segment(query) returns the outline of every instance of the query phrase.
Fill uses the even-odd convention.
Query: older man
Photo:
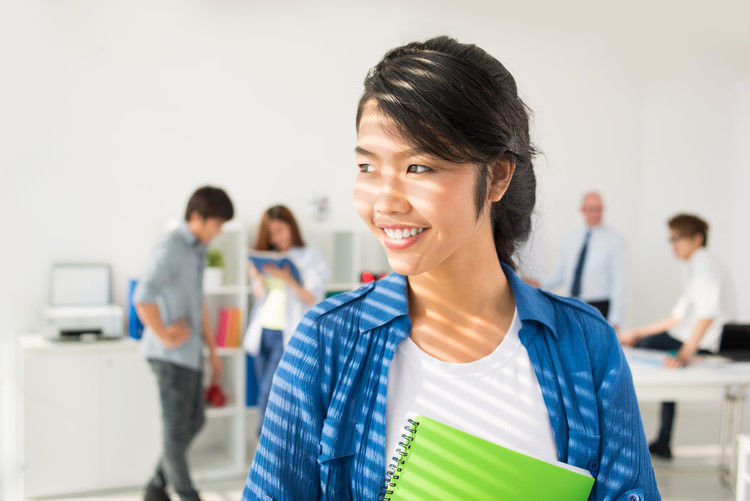
[[[538,279],[528,278],[529,283],[547,289],[554,289],[559,287],[564,294],[579,298],[597,308],[608,321],[617,329],[621,323],[625,313],[627,289],[627,251],[624,238],[614,229],[603,223],[604,206],[600,195],[595,192],[589,192],[584,196],[581,209],[585,224],[573,229],[565,236],[557,267],[552,275]]]

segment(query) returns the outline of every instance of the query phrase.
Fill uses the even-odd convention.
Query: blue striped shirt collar
[[[401,316],[409,316],[408,305],[407,278],[402,275],[393,273],[361,289],[362,293],[366,293],[363,310],[369,313],[361,318],[360,331],[371,330],[386,324]],[[503,270],[509,282],[514,298],[520,321],[532,321],[541,323],[547,326],[554,336],[558,337],[555,331],[555,313],[548,297],[540,290],[523,282],[508,265],[502,263]]]

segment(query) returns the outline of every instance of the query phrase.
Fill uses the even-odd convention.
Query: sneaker
[[[651,443],[648,447],[650,452],[652,456],[657,456],[666,459],[671,459],[672,455],[671,450],[669,445],[661,442],[656,441]]]
[[[171,501],[169,496],[166,491],[164,487],[157,487],[149,485],[146,489],[144,497],[144,501]]]

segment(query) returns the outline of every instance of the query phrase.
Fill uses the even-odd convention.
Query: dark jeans
[[[279,330],[264,329],[262,329],[261,338],[260,350],[258,354],[254,359],[254,365],[258,387],[258,396],[257,403],[259,410],[258,435],[260,434],[265,416],[265,412],[272,384],[273,377],[283,354],[284,350],[283,332]]]
[[[656,441],[662,444],[669,446],[671,441],[675,414],[676,414],[676,406],[675,402],[662,402],[660,430]],[[682,347],[683,343],[672,337],[668,333],[664,332],[659,334],[645,338],[638,342],[636,347],[652,349],[663,351],[677,351]],[[699,350],[699,353],[705,354],[710,352],[704,350]]]
[[[186,455],[188,446],[205,422],[204,405],[202,386],[202,373],[166,362],[155,360],[148,361],[156,377],[161,401],[163,436],[163,451],[153,477],[149,483],[150,486],[164,488],[170,483],[182,501],[198,499],[198,493],[193,486],[189,473]]]

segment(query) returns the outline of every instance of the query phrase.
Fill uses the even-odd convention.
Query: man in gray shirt
[[[191,480],[186,460],[187,447],[205,422],[202,385],[203,343],[207,345],[214,380],[221,378],[222,366],[216,350],[202,289],[207,244],[221,232],[222,225],[234,216],[233,205],[226,193],[218,188],[207,186],[197,189],[188,202],[184,221],[161,240],[152,251],[146,270],[138,282],[133,299],[139,317],[145,326],[141,349],[156,376],[162,409],[163,451],[154,475],[146,487],[145,501],[159,501],[170,500],[165,488],[170,483],[182,501],[200,500]]]

